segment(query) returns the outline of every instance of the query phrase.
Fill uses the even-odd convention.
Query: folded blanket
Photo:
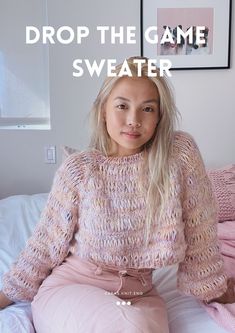
[[[235,221],[226,221],[228,222],[218,223],[218,233],[220,244],[222,254],[224,258],[226,274],[230,277],[235,277]],[[235,303],[231,304],[220,304],[216,302],[213,302],[207,305],[203,304],[210,316],[221,326],[231,333],[235,333]]]

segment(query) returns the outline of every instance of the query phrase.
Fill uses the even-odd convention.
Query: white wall
[[[94,34],[81,45],[74,44],[69,46],[57,44],[50,47],[50,82],[52,131],[30,131],[4,130],[0,131],[0,198],[16,194],[28,194],[49,191],[54,173],[60,164],[61,158],[60,145],[67,145],[84,149],[88,143],[88,112],[104,77],[96,78],[90,78],[88,74],[80,78],[72,78],[72,63],[75,58],[99,59],[104,58],[116,58],[119,62],[128,56],[140,54],[140,44],[126,45],[100,45]],[[183,119],[181,128],[188,131],[195,137],[207,165],[216,167],[235,162],[235,96],[234,92],[235,78],[234,58],[235,58],[233,39],[235,28],[232,24],[232,39],[231,70],[197,70],[173,71],[172,82],[175,88],[177,104]],[[72,0],[68,2],[60,0],[49,0],[48,5],[49,24],[55,27],[68,25],[74,28],[79,25],[85,25],[89,27],[90,31],[94,31],[97,25],[120,26],[132,25],[137,27],[137,36],[139,36],[139,0],[121,0],[117,1],[109,0],[91,1]],[[57,165],[44,164],[44,146],[50,144],[57,145],[58,159]],[[21,6],[16,10],[24,10]]]

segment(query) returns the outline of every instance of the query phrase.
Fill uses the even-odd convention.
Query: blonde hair
[[[139,57],[132,57],[127,60],[132,76],[138,77],[137,64],[132,62],[135,59],[145,59],[146,61],[141,67],[141,77],[146,77],[154,83],[157,87],[160,99],[160,118],[153,136],[150,141],[145,144],[143,148],[144,152],[144,164],[143,162],[140,178],[140,190],[145,191],[146,203],[146,217],[145,240],[147,246],[151,230],[151,224],[157,219],[158,223],[160,224],[163,211],[168,199],[170,187],[169,159],[172,149],[173,139],[173,135],[178,117],[178,112],[176,108],[173,95],[172,90],[165,76],[161,77],[158,69],[156,66],[156,77],[149,77],[148,74],[147,58]],[[96,149],[107,155],[111,146],[111,141],[107,131],[103,116],[104,106],[112,90],[120,77],[118,75],[114,77],[107,77],[103,84],[93,105],[90,115],[92,134],[89,148]],[[149,172],[148,188],[144,189],[143,185],[144,175],[146,176],[146,172]],[[122,64],[116,66],[115,72],[118,74],[122,66]]]

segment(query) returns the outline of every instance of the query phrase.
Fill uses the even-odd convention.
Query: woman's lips
[[[134,139],[140,137],[140,134],[139,133],[127,132],[123,132],[121,133],[130,138],[132,138]]]

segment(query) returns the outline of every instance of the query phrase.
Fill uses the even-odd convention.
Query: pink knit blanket
[[[221,251],[224,258],[225,263],[225,267],[228,277],[235,277],[235,221],[226,221],[218,224],[218,234],[220,242]],[[207,305],[204,305],[207,311],[212,318],[221,326],[231,333],[235,333],[235,303],[231,304],[227,304],[223,305],[216,302],[213,302]]]

